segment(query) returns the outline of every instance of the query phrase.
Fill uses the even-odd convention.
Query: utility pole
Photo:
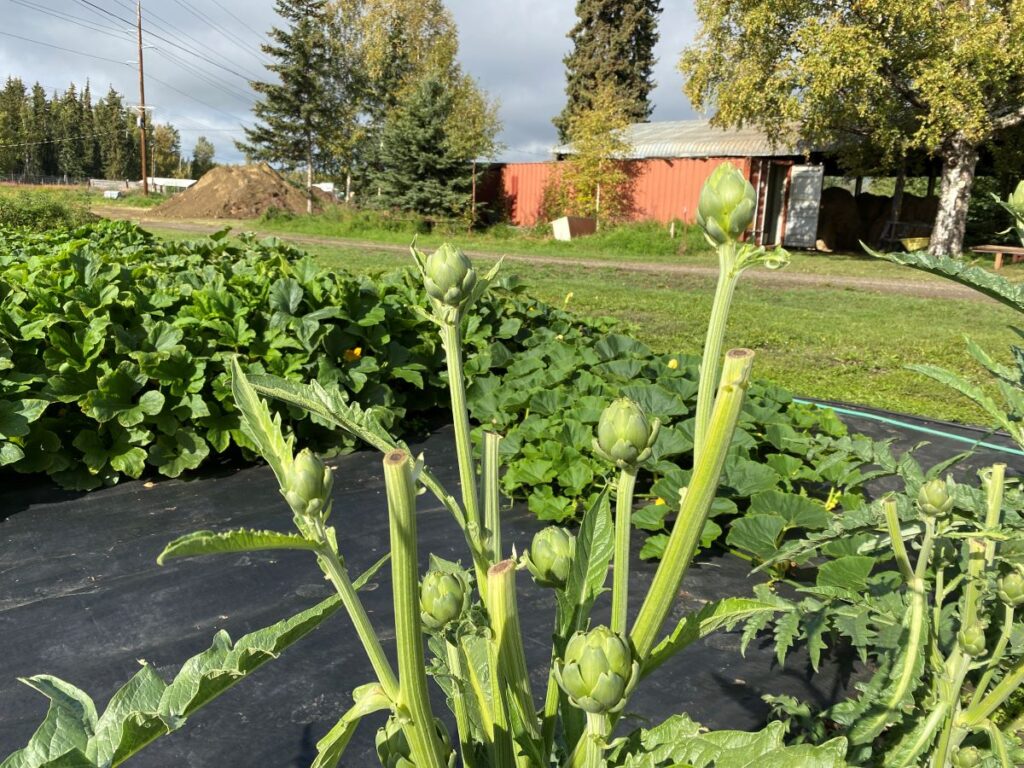
[[[149,191],[147,165],[146,135],[147,129],[146,108],[144,82],[142,29],[142,15],[141,0],[137,0],[137,21],[138,55],[140,102],[140,149],[143,195],[148,197]]]

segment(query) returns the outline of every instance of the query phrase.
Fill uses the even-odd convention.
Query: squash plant
[[[700,378],[714,389],[697,395],[702,403],[694,468],[650,589],[643,595],[629,595],[627,573],[634,472],[657,439],[658,425],[636,404],[622,399],[604,409],[594,436],[595,451],[618,476],[587,510],[576,538],[544,532],[521,560],[501,538],[498,492],[500,436],[487,433],[478,456],[474,450],[466,401],[462,343],[467,315],[495,275],[480,276],[461,252],[447,244],[429,256],[413,251],[432,305],[424,316],[437,327],[444,346],[461,483],[458,496],[445,490],[423,461],[387,431],[376,415],[316,382],[301,385],[279,377],[247,374],[237,357],[232,364],[231,386],[246,434],[274,471],[295,525],[295,534],[249,530],[196,532],[170,543],[159,559],[280,548],[310,551],[338,595],[297,617],[232,643],[221,634],[209,652],[189,661],[169,686],[146,669],[115,695],[101,716],[86,694],[55,678],[39,677],[27,681],[52,699],[50,712],[29,744],[3,762],[3,768],[118,765],[159,736],[176,728],[200,706],[342,606],[369,659],[375,677],[353,691],[354,704],[318,744],[317,768],[337,765],[361,720],[376,712],[388,713],[375,741],[382,765],[439,768],[456,765],[519,768],[557,764],[567,767],[690,765],[694,766],[795,765],[822,768],[844,766],[845,740],[787,747],[777,724],[757,734],[705,732],[686,717],[673,717],[657,727],[616,739],[614,728],[635,687],[681,649],[718,628],[788,608],[779,599],[726,598],[685,617],[665,636],[663,629],[710,512],[748,386],[753,353],[742,349],[719,354],[722,323],[712,324]],[[332,517],[332,473],[308,448],[297,451],[260,394],[283,400],[342,428],[382,451],[390,531],[397,669],[383,653],[377,631],[358,598],[360,582],[348,573]],[[733,280],[742,265],[775,257],[736,242],[749,223],[749,186],[735,170],[717,171],[700,211],[710,237],[720,237],[727,280]],[[516,601],[515,577],[520,565],[556,591],[551,667],[541,707],[527,671]],[[436,558],[420,581],[415,511],[420,491],[430,492],[449,510],[465,536],[469,568]],[[447,692],[456,727],[452,734],[431,708],[423,634],[428,633],[433,675]],[[590,627],[590,611],[604,590],[610,564],[614,569],[612,627]],[[626,621],[631,600],[640,607],[632,624]],[[724,320],[728,297],[722,295],[715,308]]]

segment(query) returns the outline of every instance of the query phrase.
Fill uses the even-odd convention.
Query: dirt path
[[[749,270],[743,279],[779,287],[849,289],[928,298],[947,298],[992,301],[978,292],[940,279],[897,282],[890,280],[848,276],[834,276],[787,271]],[[716,278],[718,271],[716,267],[687,264],[670,264],[628,261],[614,262],[609,260],[509,253],[504,255],[506,262],[545,266],[577,267],[669,276],[686,276]],[[121,208],[96,208],[95,212],[106,217],[136,221],[140,226],[186,233],[209,234],[238,222],[229,221],[171,220],[144,216],[144,210]],[[275,237],[294,244],[343,247],[400,253],[408,253],[408,247],[365,240],[254,230],[259,237]],[[466,254],[475,258],[496,259],[504,254],[466,249]]]

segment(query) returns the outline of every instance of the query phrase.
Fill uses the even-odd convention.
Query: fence
[[[50,176],[19,174],[8,174],[6,175],[0,175],[0,183],[19,185],[48,186],[84,186],[89,183],[89,179],[69,177],[65,175],[61,176]]]

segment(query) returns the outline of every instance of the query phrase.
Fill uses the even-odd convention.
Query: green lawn
[[[236,228],[278,233],[352,239],[405,246],[415,237],[422,247],[434,247],[449,239],[466,249],[482,252],[553,256],[605,261],[703,265],[714,265],[714,253],[696,226],[677,225],[675,238],[671,237],[667,226],[649,222],[613,227],[592,236],[569,242],[556,241],[541,228],[523,229],[500,226],[483,232],[415,235],[414,230],[390,231],[360,219],[346,218],[336,214],[240,221]],[[899,267],[863,254],[830,254],[794,251],[789,269],[799,273],[909,282],[942,281],[927,274]],[[1006,267],[999,273],[1012,280],[1024,280],[1024,263]],[[979,264],[991,265],[992,257],[978,257]]]
[[[963,333],[968,332],[981,345],[1006,360],[1008,347],[1017,338],[1007,326],[1021,321],[1013,312],[991,301],[912,298],[864,291],[814,288],[780,288],[749,281],[741,282],[734,304],[726,343],[753,348],[758,355],[755,367],[758,376],[775,381],[799,395],[857,403],[926,416],[972,423],[985,423],[978,409],[947,389],[903,367],[912,363],[934,363],[984,379],[982,373],[964,353]],[[535,296],[560,307],[570,292],[569,307],[586,316],[612,316],[627,322],[638,337],[662,352],[696,353],[701,348],[714,286],[711,279],[631,273],[612,268],[583,270],[564,266],[528,266],[520,264],[505,268],[522,278]],[[396,252],[329,247],[307,248],[330,268],[372,272],[408,265],[408,257]]]

